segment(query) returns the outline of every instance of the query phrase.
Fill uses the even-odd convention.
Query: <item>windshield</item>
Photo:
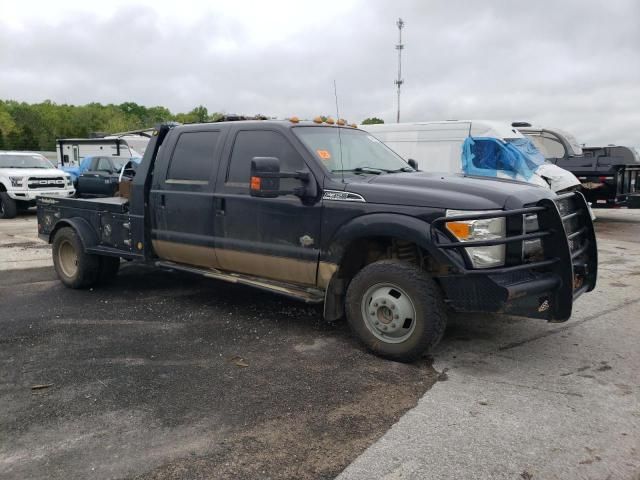
[[[380,141],[371,135],[363,131],[349,128],[305,127],[297,127],[292,130],[307,147],[323,164],[330,172],[350,172],[379,173],[403,171],[414,171],[411,167],[398,155]]]
[[[13,155],[9,154],[7,155],[0,155],[0,168],[13,168],[36,169],[51,169],[55,168],[44,156],[36,154],[24,155]]]
[[[547,163],[545,157],[536,146],[532,139],[526,137],[522,138],[517,138],[505,139],[507,143],[516,148],[522,155],[528,167],[534,172],[540,165]]]

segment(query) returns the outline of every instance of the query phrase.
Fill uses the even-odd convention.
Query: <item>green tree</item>
[[[382,124],[384,124],[384,120],[381,119],[376,117],[371,117],[364,119],[362,122],[363,125]]]
[[[134,102],[125,102],[118,105],[114,104],[104,105],[96,102],[82,105],[57,104],[49,100],[34,104],[9,100],[0,100],[0,148],[11,149],[23,149],[54,150],[56,138],[86,138],[93,132],[112,133],[153,127],[159,123],[167,121],[177,121],[183,123],[199,123],[219,120],[224,114],[218,112],[210,113],[205,106],[200,105],[188,112],[174,114],[164,106],[145,107]]]
[[[209,119],[208,111],[206,107],[199,105],[199,106],[193,109],[189,114],[194,116],[197,120],[198,123],[203,123],[208,121]]]

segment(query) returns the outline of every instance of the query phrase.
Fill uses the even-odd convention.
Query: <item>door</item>
[[[214,247],[213,191],[218,165],[218,146],[221,135],[219,130],[213,131],[182,131],[175,142],[162,146],[173,152],[165,166],[156,165],[157,173],[163,178],[153,180],[158,182],[150,192],[150,200],[154,216],[152,228],[152,237],[154,249],[161,258],[188,265],[214,268],[218,267]]]
[[[100,166],[104,167],[105,165],[102,157],[93,157],[86,171],[79,175],[78,180],[78,193],[84,195],[89,195],[104,194],[104,185],[105,173],[100,171]]]
[[[216,192],[216,254],[221,269],[298,284],[315,285],[319,252],[321,213],[320,201],[305,201],[294,195],[285,195],[274,198],[251,197],[249,192],[250,162],[253,157],[277,157],[280,161],[281,171],[309,170],[301,155],[283,134],[274,130],[237,130],[230,140],[224,155],[228,160],[220,170],[217,181]],[[300,180],[292,179],[282,179],[281,190],[288,190],[301,185]]]
[[[107,196],[113,195],[113,184],[112,179],[113,165],[108,157],[96,157],[92,163],[92,169],[81,176],[81,181],[79,181],[80,188],[82,193]]]

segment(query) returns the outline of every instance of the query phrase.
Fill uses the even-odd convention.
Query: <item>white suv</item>
[[[0,218],[14,218],[19,208],[28,208],[35,205],[37,197],[43,195],[52,196],[71,197],[75,195],[75,190],[70,175],[56,168],[43,156],[37,153],[4,151],[0,153]]]

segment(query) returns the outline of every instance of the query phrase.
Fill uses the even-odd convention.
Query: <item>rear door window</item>
[[[200,132],[187,132],[181,133],[178,139],[171,158],[167,173],[166,183],[174,183],[208,184],[212,171],[217,165],[215,158],[216,147],[220,136],[220,131],[202,131]]]

